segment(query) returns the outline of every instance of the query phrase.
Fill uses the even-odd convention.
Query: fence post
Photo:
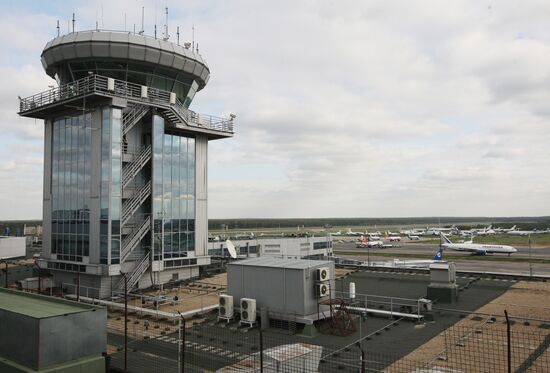
[[[183,373],[185,372],[185,334],[186,330],[185,319],[181,313],[180,311],[177,311],[180,316],[180,341],[181,345],[180,356],[180,372]]]
[[[259,329],[260,347],[260,373],[263,373],[263,366],[264,368],[263,359],[263,333],[261,328]]]
[[[511,367],[511,338],[510,321],[508,315],[507,310],[504,310],[505,318],[506,318],[507,330],[507,364],[508,368],[507,372],[510,373],[512,372]]]

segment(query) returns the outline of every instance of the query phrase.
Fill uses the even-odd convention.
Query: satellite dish
[[[237,256],[237,254],[235,246],[229,239],[227,240],[226,241],[226,245],[229,253],[231,257],[235,259]]]

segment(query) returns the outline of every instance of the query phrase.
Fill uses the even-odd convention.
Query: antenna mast
[[[194,30],[195,32],[194,23],[192,26],[192,49],[191,49],[193,52],[194,48],[194,44],[195,46],[194,39]]]
[[[177,26],[177,45],[179,45],[180,34],[179,30],[179,26]]]
[[[73,13],[72,24],[72,31],[74,34],[75,30],[75,13]]]
[[[166,19],[165,24],[164,39],[166,42],[169,38],[168,27],[168,7],[165,7],[165,11]]]
[[[139,33],[141,36],[144,32],[144,6],[142,6],[142,18],[141,29]]]
[[[61,36],[60,35],[60,29],[59,20],[57,20],[57,28],[56,26],[57,30],[57,37]]]

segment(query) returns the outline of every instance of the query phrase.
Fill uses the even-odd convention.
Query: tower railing
[[[172,109],[187,125],[232,134],[234,129],[233,117],[229,118],[224,118],[210,115],[200,114],[188,109],[180,100],[176,98],[174,93],[159,89],[95,74],[91,74],[83,78],[67,83],[46,91],[24,98],[20,98],[20,116],[50,105],[54,105],[92,94],[97,94],[110,97],[122,97],[138,103],[161,106],[167,109]]]

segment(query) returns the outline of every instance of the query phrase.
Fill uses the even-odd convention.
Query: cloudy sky
[[[201,53],[210,64],[212,76],[206,88],[198,93],[191,108],[199,112],[214,114],[237,114],[235,138],[211,142],[209,153],[209,213],[211,218],[240,217],[338,217],[550,215],[550,2],[546,1],[289,1],[88,1],[0,2],[0,134],[0,219],[41,218],[43,138],[43,123],[17,116],[18,95],[27,96],[44,90],[55,83],[43,73],[39,58],[42,48],[56,33],[56,19],[60,19],[63,33],[74,10],[77,18],[76,30],[93,29],[97,18],[100,29],[125,29],[141,23],[141,5],[145,6],[145,30],[152,35],[155,22],[162,26],[164,5],[170,7],[169,26],[175,40],[175,26],[179,25],[183,40],[190,40],[193,23]]]

